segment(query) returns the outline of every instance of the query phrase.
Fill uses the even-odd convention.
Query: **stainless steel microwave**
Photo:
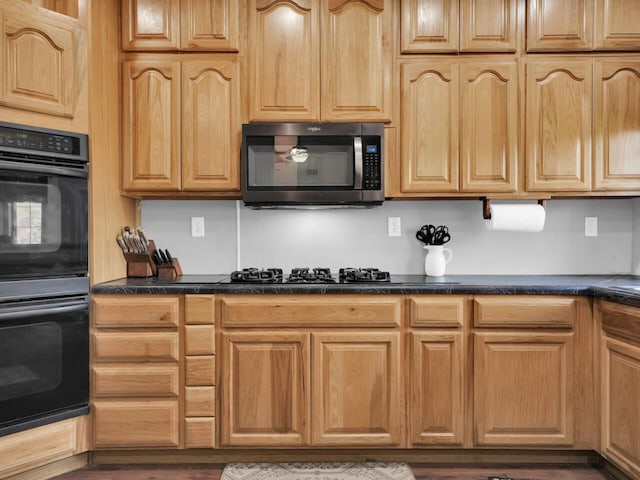
[[[307,206],[335,206],[368,207],[383,204],[384,194],[383,123],[343,123],[339,124],[321,123],[256,123],[242,125],[242,194],[245,205],[256,208],[279,208]]]

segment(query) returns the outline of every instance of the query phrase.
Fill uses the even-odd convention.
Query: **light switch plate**
[[[192,237],[205,237],[205,232],[204,217],[191,217],[191,233]]]
[[[585,237],[598,237],[598,217],[585,217]]]

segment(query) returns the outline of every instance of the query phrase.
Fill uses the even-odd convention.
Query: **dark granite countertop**
[[[93,293],[106,294],[260,294],[327,294],[332,293],[343,294],[347,293],[356,294],[537,294],[588,295],[634,306],[640,307],[640,276],[626,275],[454,275],[442,277],[428,277],[420,275],[392,275],[392,283],[280,284],[249,284],[221,283],[228,279],[228,275],[185,275],[172,280],[160,280],[156,277],[144,278],[125,278],[99,284],[92,288]]]

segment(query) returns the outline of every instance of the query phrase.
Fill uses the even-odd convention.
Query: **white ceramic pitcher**
[[[444,247],[441,245],[425,245],[423,248],[428,251],[427,252],[425,260],[425,272],[427,276],[444,276],[446,264],[452,259],[452,251],[448,248]]]

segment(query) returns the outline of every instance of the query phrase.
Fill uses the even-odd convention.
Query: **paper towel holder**
[[[490,204],[491,200],[486,198],[482,199],[483,203],[483,218],[486,220],[492,219],[491,218]],[[546,208],[546,200],[544,199],[538,199],[538,205],[542,206],[545,210]]]

